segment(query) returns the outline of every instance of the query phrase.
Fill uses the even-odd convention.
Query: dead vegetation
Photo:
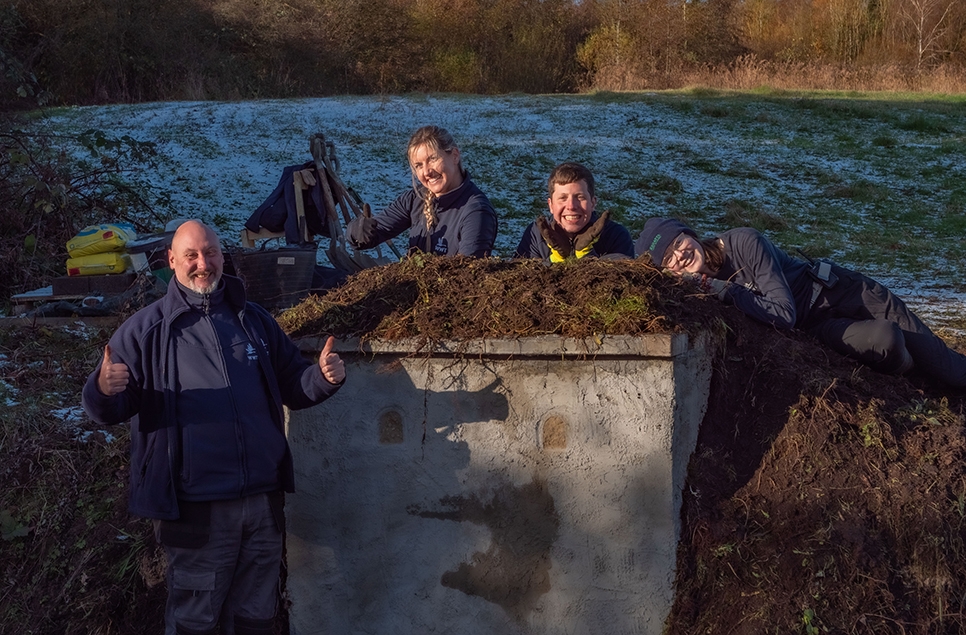
[[[651,332],[664,332],[707,325],[714,315],[703,309],[707,302],[684,306],[686,297],[699,298],[695,288],[683,284],[638,261],[577,261],[549,267],[535,260],[487,260],[419,255],[389,266],[366,270],[353,276],[350,283],[321,297],[312,297],[280,316],[280,323],[294,336],[330,334],[340,337],[389,340],[412,337],[428,341],[547,335],[551,334],[578,338],[609,334],[636,335]]]
[[[900,378],[878,375],[797,334],[782,333],[757,323],[638,262],[577,262],[549,267],[533,261],[513,262],[422,257],[353,275],[345,286],[286,311],[279,319],[294,335],[334,334],[341,338],[435,340],[555,334],[572,337],[712,328],[721,339],[707,412],[690,466],[684,506],[675,602],[666,631],[672,635],[718,633],[940,634],[966,632],[966,441],[963,434],[964,390],[945,390],[918,377]],[[56,406],[40,398],[51,390],[29,365],[38,359],[56,360],[68,349],[75,361],[61,368],[73,378],[57,403],[78,403],[80,384],[109,333],[100,331],[94,338],[29,331],[4,338],[2,374],[21,405],[9,406],[0,449],[5,467],[0,487],[5,529],[0,565],[6,573],[0,597],[0,622],[31,625],[16,632],[61,633],[50,607],[69,605],[71,632],[120,633],[138,617],[145,628],[158,616],[164,593],[144,576],[152,569],[118,565],[149,554],[152,542],[144,524],[128,518],[120,501],[126,476],[124,442],[79,444],[37,413]],[[123,532],[139,538],[138,548],[114,538]],[[41,408],[22,410],[29,394]]]
[[[83,329],[37,328],[0,329],[0,395],[5,413],[0,421],[0,568],[5,572],[0,587],[0,632],[27,634],[52,633],[88,634],[161,633],[150,626],[160,621],[164,597],[163,572],[149,522],[127,515],[128,435],[126,425],[99,432],[81,424],[79,392],[109,333],[89,333]]]

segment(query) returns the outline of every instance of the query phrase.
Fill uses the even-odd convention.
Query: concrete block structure
[[[315,408],[288,414],[288,433],[295,460],[297,493],[286,498],[287,584],[292,635],[377,634],[661,634],[671,603],[682,494],[688,463],[706,407],[711,375],[711,352],[705,338],[678,334],[577,340],[550,337],[446,343],[424,351],[414,342],[371,343],[343,342],[337,349],[347,364],[347,383],[335,397]],[[308,352],[321,350],[322,340],[304,339],[299,344]]]

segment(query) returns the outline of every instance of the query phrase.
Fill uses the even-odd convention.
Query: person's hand
[[[347,226],[347,233],[350,241],[356,248],[363,248],[369,245],[374,240],[377,227],[376,221],[371,217],[371,209],[367,203],[363,209],[363,215],[357,217],[350,222]]]
[[[728,293],[728,288],[732,284],[726,280],[719,280],[702,273],[691,273],[686,271],[683,273],[676,274],[682,279],[697,285],[705,293],[716,296],[720,300],[724,300]]]
[[[330,384],[338,384],[342,382],[346,376],[345,372],[344,363],[338,354],[331,351],[335,342],[335,337],[329,336],[320,355],[319,364],[323,376]]]
[[[568,258],[572,253],[572,249],[569,236],[565,230],[555,223],[548,222],[545,216],[541,215],[535,220],[538,230],[551,251],[550,262],[562,262]]]
[[[702,281],[703,274],[681,271],[675,272],[665,268],[663,271],[671,275],[676,276],[686,281],[694,284],[700,286]]]
[[[609,218],[609,211],[605,211],[594,224],[589,224],[577,234],[574,244],[575,255],[578,259],[587,255],[593,248],[594,244],[598,241],[603,229]]]
[[[703,276],[701,283],[702,289],[709,293],[716,295],[718,299],[723,301],[726,297],[728,288],[731,283],[725,280],[722,280],[707,276]]]
[[[678,274],[682,279],[697,285],[705,293],[714,295],[720,300],[724,300],[727,294],[727,291],[731,283],[725,280],[716,279],[705,274],[686,272]]]
[[[122,392],[126,389],[128,383],[130,378],[130,373],[126,364],[122,363],[113,363],[110,358],[111,354],[110,345],[105,346],[103,359],[99,371],[97,379],[97,386],[99,391],[106,396],[113,396]]]

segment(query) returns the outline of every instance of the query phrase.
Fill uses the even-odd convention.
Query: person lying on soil
[[[105,347],[102,359],[85,384],[81,401],[91,419],[105,425],[131,420],[130,512],[154,520],[155,534],[167,553],[168,596],[165,614],[166,634],[219,632],[223,633],[274,633],[281,559],[283,491],[294,492],[294,468],[284,429],[283,405],[293,409],[308,408],[335,394],[346,379],[343,362],[333,350],[330,336],[317,363],[305,360],[299,349],[264,308],[246,301],[242,280],[223,274],[224,257],[215,232],[197,220],[183,223],[174,234],[168,256],[174,276],[164,297],[137,312],[120,326]]]
[[[496,213],[486,196],[470,179],[462,164],[460,151],[449,132],[437,126],[425,126],[415,131],[408,144],[407,152],[413,179],[413,188],[399,195],[385,211],[374,216],[365,213],[348,223],[347,232],[350,244],[357,249],[371,248],[409,229],[409,254],[418,251],[447,256],[462,255],[487,258],[493,250],[498,225]]]
[[[598,216],[595,211],[596,205],[594,178],[589,169],[579,163],[565,162],[555,167],[548,180],[548,197],[547,201],[551,216],[549,220],[543,214],[526,228],[514,256],[518,258],[540,258],[554,263],[586,257],[622,257],[633,258],[633,241],[627,229],[609,218],[609,211]]]
[[[807,332],[839,353],[857,360],[884,374],[903,374],[913,369],[949,385],[966,387],[966,356],[953,351],[937,336],[894,294],[878,282],[852,270],[822,261],[808,262],[788,255],[755,229],[747,227],[731,229],[701,240],[690,227],[676,219],[650,218],[635,244],[637,256],[648,255],[655,265],[693,281],[705,291],[730,304],[755,319],[782,329],[797,328]]]

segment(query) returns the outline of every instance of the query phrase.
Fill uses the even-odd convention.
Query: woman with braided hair
[[[423,126],[411,136],[407,149],[414,187],[403,193],[384,211],[374,216],[363,215],[350,222],[347,229],[350,244],[357,249],[371,248],[409,229],[409,252],[424,252],[438,255],[488,257],[493,248],[498,226],[496,213],[485,195],[470,179],[462,164],[460,151],[449,132],[437,126]]]

